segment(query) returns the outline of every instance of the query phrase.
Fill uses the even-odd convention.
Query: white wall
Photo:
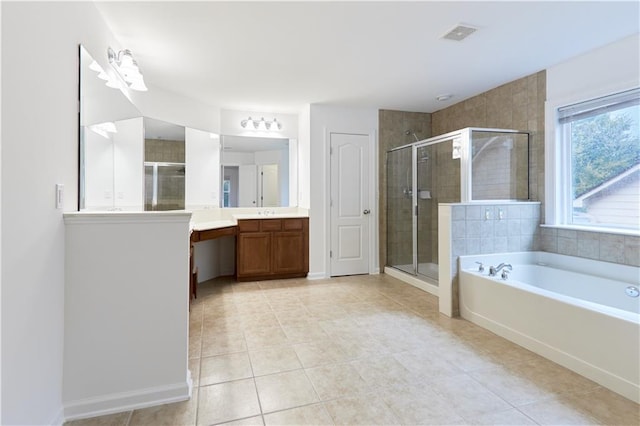
[[[219,136],[212,138],[210,133],[186,127],[185,132],[185,160],[186,164],[185,187],[185,198],[187,202],[186,208],[191,209],[211,207],[218,207],[220,203],[220,140]]]
[[[189,223],[191,212],[119,212],[115,213],[70,213],[65,216],[65,252],[74,254],[66,258],[65,310],[63,403],[66,419],[86,417],[188,399],[191,393],[191,381],[188,371],[189,272]]]
[[[143,117],[125,120],[121,120],[116,123],[118,132],[113,135],[114,163],[114,208],[130,211],[144,211],[144,169],[142,165],[144,161],[144,134]]]
[[[378,110],[373,108],[367,109],[345,108],[322,105],[310,105],[310,112],[310,166],[309,170],[310,206],[310,251],[309,255],[310,269],[309,276],[313,278],[328,277],[330,272],[328,263],[330,223],[328,214],[329,196],[329,134],[332,132],[362,134],[373,136],[376,145],[370,147],[370,170],[377,171],[377,144]],[[371,265],[370,272],[375,272],[378,268],[378,237],[377,228],[378,212],[372,207],[370,217],[370,249]],[[371,206],[378,206],[377,181],[377,173],[370,177],[370,194]]]
[[[306,209],[310,209],[310,186],[311,166],[310,162],[311,142],[311,105],[307,105],[301,110],[299,115],[298,158],[298,206]]]
[[[114,182],[113,177],[114,169],[113,134],[108,134],[108,138],[98,134],[86,127],[83,127],[84,157],[85,170],[84,177],[84,208],[90,210],[106,210],[113,207],[113,190]]]
[[[88,2],[50,3],[2,2],[2,176],[1,180],[2,214],[2,346],[2,424],[50,424],[62,421],[62,371],[64,316],[64,228],[61,211],[55,208],[55,183],[65,184],[65,211],[73,211],[77,209],[78,133],[77,110],[78,84],[78,44],[83,43],[92,54],[106,52],[108,46],[119,47],[93,4]]]
[[[157,119],[184,126],[215,133],[219,133],[220,125],[220,110],[218,107],[202,103],[175,93],[170,92],[155,86],[147,84],[149,90],[145,92],[131,92],[131,99],[136,106],[141,112],[143,116]],[[141,65],[143,69],[145,65]]]
[[[627,89],[631,85],[639,86],[640,78],[640,35],[636,34],[561,63],[547,69],[547,102],[553,103],[567,99],[581,101],[610,92]]]

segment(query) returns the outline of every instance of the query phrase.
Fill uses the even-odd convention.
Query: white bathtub
[[[459,257],[460,310],[462,317],[576,372],[640,404],[640,297],[630,298],[625,291],[628,286],[640,288],[640,268],[542,252],[523,252]],[[488,276],[489,267],[505,262],[514,267],[507,280]],[[486,271],[479,273],[477,262],[483,262]]]

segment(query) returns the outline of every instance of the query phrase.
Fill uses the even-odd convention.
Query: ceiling
[[[425,112],[432,112],[500,85],[547,68],[572,57],[638,32],[640,24],[640,2],[587,1],[489,2],[476,1],[370,2],[130,2],[97,2],[98,9],[123,47],[132,50],[149,85],[175,92],[213,106],[237,110],[297,113],[303,105],[313,103]],[[460,23],[476,27],[477,31],[461,42],[441,39],[444,34]],[[435,98],[442,94],[453,94],[450,100],[439,103]]]

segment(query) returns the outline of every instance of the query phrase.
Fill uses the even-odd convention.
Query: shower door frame
[[[525,131],[509,129],[468,127],[390,149],[386,152],[391,152],[408,148],[412,148],[412,246],[413,276],[420,277],[420,280],[427,283],[425,290],[433,294],[438,295],[439,288],[438,281],[418,273],[418,201],[417,180],[418,176],[417,169],[417,150],[422,147],[434,145],[451,140],[453,144],[458,146],[460,165],[460,203],[473,203],[472,194],[471,141],[473,131],[504,133],[530,133]],[[403,271],[390,265],[393,270]],[[475,200],[480,203],[488,200]]]

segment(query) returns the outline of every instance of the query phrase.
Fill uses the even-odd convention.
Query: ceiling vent
[[[440,38],[457,41],[461,41],[476,31],[477,29],[470,26],[466,25],[459,24],[454,28]]]

